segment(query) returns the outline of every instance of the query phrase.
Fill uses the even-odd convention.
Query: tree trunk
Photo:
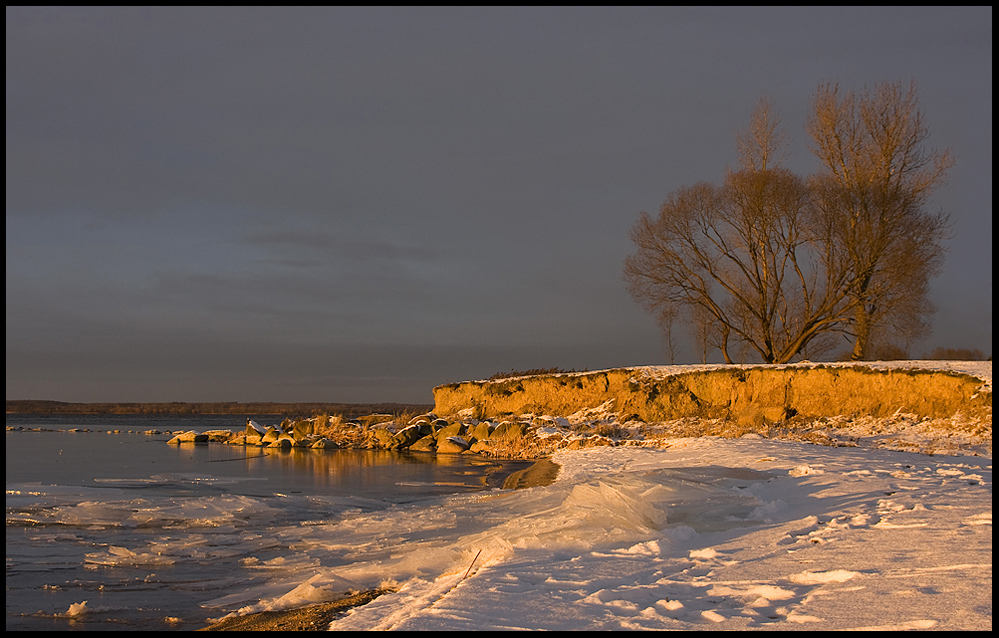
[[[730,330],[728,326],[723,324],[722,331],[722,337],[721,350],[726,364],[731,364],[733,363],[729,355],[728,350],[728,345]]]
[[[870,322],[870,318],[862,302],[856,310],[855,319],[855,341],[851,359],[855,361],[860,361],[864,360],[868,353],[868,345],[871,327]]]

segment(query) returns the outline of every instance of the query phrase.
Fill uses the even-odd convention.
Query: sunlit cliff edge
[[[493,380],[452,383],[433,388],[436,414],[454,414],[465,411],[482,418],[527,414],[569,415],[593,408],[650,423],[691,418],[731,422],[753,429],[798,418],[805,419],[843,415],[854,417],[889,417],[898,413],[937,419],[959,415],[992,425],[991,361],[899,361],[895,362],[803,363],[779,365],[703,365],[634,367],[585,372],[549,374]]]

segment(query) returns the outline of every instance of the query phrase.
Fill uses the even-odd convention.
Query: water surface
[[[339,528],[346,530],[352,517],[385,512],[386,521],[400,521],[400,512],[438,510],[447,495],[496,489],[506,475],[530,464],[518,461],[496,462],[475,456],[362,450],[269,449],[215,444],[166,445],[174,430],[242,429],[246,416],[180,417],[113,416],[53,417],[8,414],[6,438],[6,629],[193,629],[246,604],[311,570],[324,570],[352,562],[352,547],[335,547]],[[257,423],[269,426],[280,419],[254,416]],[[367,539],[353,534],[350,545],[366,545]],[[392,538],[403,539],[398,530],[390,530]]]

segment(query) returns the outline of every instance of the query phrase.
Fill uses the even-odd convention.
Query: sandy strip
[[[360,592],[334,601],[296,609],[281,611],[269,611],[224,619],[198,631],[327,631],[330,622],[349,609],[365,604],[382,594],[392,590],[384,589]]]

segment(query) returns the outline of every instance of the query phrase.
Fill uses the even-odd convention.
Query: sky
[[[773,99],[792,141],[787,166],[805,175],[818,169],[803,130],[810,99],[822,82],[859,90],[883,81],[916,82],[933,149],[952,149],[957,163],[929,205],[950,214],[953,225],[943,272],[932,281],[933,334],[909,350],[916,358],[936,347],[973,348],[992,354],[992,8],[11,8],[6,13],[6,398],[89,402],[234,401],[431,403],[434,385],[535,368],[595,369],[669,363],[656,322],[628,294],[620,273],[633,246],[627,234],[642,211],[655,212],[671,191],[701,181],[719,182],[736,161],[735,140],[761,96]],[[675,363],[696,362],[695,348],[682,341]]]

